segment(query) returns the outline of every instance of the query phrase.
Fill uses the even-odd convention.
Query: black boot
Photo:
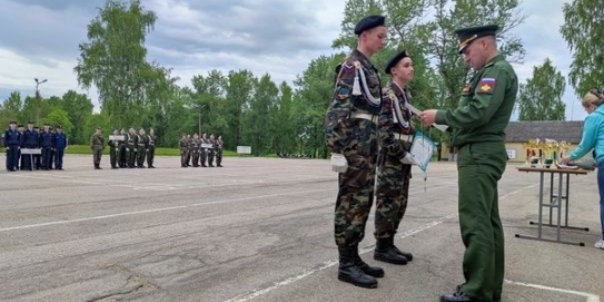
[[[362,260],[358,253],[358,247],[355,247],[355,262],[356,266],[360,268],[365,274],[378,278],[384,277],[384,271],[382,268],[378,267],[374,267],[370,266]]]
[[[344,282],[347,282],[360,287],[369,288],[377,288],[377,280],[373,277],[367,274],[360,269],[355,263],[356,255],[358,255],[358,251],[356,246],[350,247],[347,246],[343,247],[338,247],[339,256],[339,260],[338,279]]]
[[[374,259],[380,261],[381,261],[393,264],[403,265],[407,264],[407,258],[399,254],[392,248],[391,241],[385,238],[386,239],[378,239],[376,243],[376,247],[374,253]]]
[[[388,237],[389,243],[396,253],[403,256],[407,259],[408,262],[410,262],[413,260],[413,256],[411,253],[399,250],[394,244],[394,237],[390,237],[389,239]]]

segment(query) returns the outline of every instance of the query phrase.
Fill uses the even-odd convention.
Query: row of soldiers
[[[142,127],[137,132],[134,128],[130,128],[127,132],[123,127],[121,130],[115,129],[108,139],[108,145],[110,148],[110,161],[112,169],[123,168],[145,168],[144,164],[146,159],[148,168],[155,168],[154,164],[155,147],[157,139],[153,128],[149,129],[148,135]],[[96,132],[91,138],[91,148],[93,152],[94,169],[100,169],[100,163],[103,150],[105,146],[105,141],[100,128],[97,128]]]
[[[63,159],[64,151],[68,143],[67,137],[63,131],[62,126],[58,124],[54,130],[48,123],[44,125],[42,131],[39,131],[39,127],[35,127],[31,121],[27,123],[27,129],[20,124],[18,125],[16,121],[11,121],[8,128],[3,135],[3,144],[6,149],[6,168],[8,171],[27,170],[48,170],[52,169],[63,170]]]
[[[221,136],[215,138],[214,134],[210,134],[209,139],[206,133],[204,133],[200,136],[196,133],[192,136],[189,134],[184,134],[179,142],[180,153],[181,157],[181,167],[185,168],[190,166],[195,167],[214,167],[214,159],[216,159],[216,167],[222,167],[222,156],[224,143]]]

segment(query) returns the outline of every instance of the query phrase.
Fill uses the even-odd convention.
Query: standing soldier
[[[35,130],[33,126],[33,122],[29,121],[27,125],[27,128],[24,132],[22,138],[22,149],[30,149],[26,152],[30,154],[25,154],[21,156],[21,170],[33,170],[34,161],[33,158],[32,149],[39,149],[39,133]]]
[[[154,133],[154,129],[150,127],[149,133],[147,139],[148,143],[147,160],[148,168],[155,168],[153,165],[155,151],[156,137]]]
[[[386,74],[390,74],[392,78],[390,83],[383,89],[383,100],[378,123],[378,136],[381,147],[379,151],[377,163],[376,205],[375,218],[375,226],[376,248],[374,252],[374,259],[394,264],[403,265],[412,260],[412,254],[400,251],[394,244],[394,238],[407,207],[409,184],[411,176],[410,148],[415,130],[411,121],[412,113],[405,106],[410,101],[410,95],[404,87],[413,79],[413,62],[406,52],[402,51],[391,59],[385,69]]]
[[[179,142],[179,146],[181,158],[181,167],[185,168],[187,167],[188,157],[188,143],[187,134],[183,134]]]
[[[137,153],[138,140],[138,136],[135,131],[134,128],[130,128],[129,131],[128,135],[127,148],[128,157],[127,162],[127,167],[130,168],[135,168],[135,164]]]
[[[23,140],[25,129],[23,125],[22,124],[18,124],[17,129],[21,137],[21,143],[20,148],[18,151],[16,166],[17,171],[18,170],[22,169],[22,148]]]
[[[137,163],[137,167],[140,168],[145,168],[144,164],[148,146],[147,137],[145,132],[143,128],[141,128],[140,130],[139,128],[138,139],[138,144]]]
[[[123,136],[123,140],[119,141],[118,145],[119,149],[118,163],[120,168],[127,168],[128,153],[127,149],[128,151],[127,143],[129,139],[129,136],[127,131],[126,131],[123,127],[119,133]]]
[[[46,124],[44,124],[42,133],[40,135],[41,160],[41,167],[43,170],[47,170],[51,169],[51,155],[53,143],[54,138],[52,133],[50,131],[50,126],[47,122]]]
[[[196,132],[192,138],[189,142],[189,148],[188,146],[189,153],[192,159],[192,166],[194,167],[198,167],[199,165],[199,153],[200,143],[199,136]]]
[[[117,138],[121,137],[119,131],[120,130],[114,129],[113,133],[108,142],[108,146],[110,147],[110,160],[111,168],[113,169],[117,169],[119,165],[118,160],[120,149],[119,151],[121,141],[117,139]]]
[[[209,139],[208,140],[208,146],[207,150],[208,156],[207,154],[208,160],[208,166],[210,167],[214,167],[213,163],[214,161],[214,150],[215,138],[214,134],[211,134]]]
[[[102,135],[101,127],[97,127],[95,133],[91,136],[90,145],[93,154],[93,158],[94,168],[97,169],[101,169],[100,165],[102,154],[102,152],[105,146],[104,143],[104,139]]]
[[[209,143],[209,141],[206,133],[203,133],[201,138],[200,151],[200,156],[201,166],[203,167],[207,167],[206,163],[208,155],[208,151],[207,147]]]
[[[17,130],[17,124],[15,121],[11,121],[7,130],[4,135],[4,146],[6,149],[6,167],[7,171],[17,171],[18,153],[20,148],[21,142],[21,134]]]
[[[66,134],[64,133],[61,125],[57,125],[56,129],[57,131],[55,137],[54,147],[55,151],[55,169],[59,170],[63,170],[63,161],[64,151],[66,148],[68,144],[68,140]]]
[[[222,139],[222,136],[218,136],[214,146],[214,150],[216,151],[216,159],[217,167],[224,167],[220,164],[222,163],[222,159],[223,149],[224,143]]]
[[[326,144],[332,155],[332,170],[339,172],[338,183],[339,187],[335,210],[335,241],[338,247],[339,257],[338,279],[361,287],[372,288],[377,287],[377,280],[373,277],[383,277],[384,272],[381,268],[368,266],[358,255],[358,244],[364,238],[365,227],[372,204],[374,193],[375,165],[378,148],[376,124],[381,102],[381,86],[378,72],[369,59],[384,47],[387,37],[384,16],[370,16],[362,19],[355,25],[354,33],[359,37],[357,46],[339,67],[335,83],[333,99],[327,111],[325,123]]]
[[[458,210],[461,235],[465,248],[463,260],[463,273],[465,280],[454,293],[441,296],[441,302],[474,301],[501,301],[504,276],[504,234],[499,214],[498,199],[498,183],[505,170],[508,158],[504,141],[506,128],[514,108],[518,86],[517,76],[512,67],[498,51],[495,35],[499,27],[495,25],[456,29],[459,45],[459,51],[465,62],[475,71],[471,80],[463,89],[458,107],[446,110],[429,109],[422,112],[420,118],[425,125],[436,123],[450,126],[453,130],[452,135],[452,145],[458,148],[457,168],[458,172]]]

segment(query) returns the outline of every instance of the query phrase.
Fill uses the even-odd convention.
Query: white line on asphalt
[[[587,298],[587,302],[600,302],[600,300],[599,296],[593,294],[582,292],[571,290],[557,288],[541,285],[532,284],[512,281],[510,280],[505,280],[505,283],[522,286],[527,287],[535,288],[537,289],[551,291],[563,293],[570,294]]]
[[[328,190],[302,191],[296,192],[291,192],[258,196],[254,196],[225,200],[221,200],[178,206],[160,208],[144,210],[97,216],[66,220],[62,220],[43,223],[38,224],[24,225],[12,227],[0,228],[0,232],[5,232],[17,230],[41,227],[48,226],[68,224],[82,222],[105,219],[125,216],[145,214],[152,213],[182,209],[207,205],[211,205],[235,202],[249,200],[283,196],[298,195],[307,195],[310,193],[334,192],[330,189]]]
[[[300,274],[275,283],[273,285],[263,289],[254,290],[249,293],[237,296],[224,302],[246,302],[279,288],[290,284],[300,280],[313,274],[322,271],[338,264],[338,260],[330,260],[320,265],[316,270],[307,271]],[[448,220],[456,217],[458,213],[454,213],[442,217],[437,220],[431,222],[405,232],[400,235],[399,238],[403,239],[414,235],[434,227],[443,223]],[[500,196],[500,200],[503,200],[520,192],[528,188],[534,187],[536,185],[529,185],[522,188]],[[367,253],[373,250],[374,245],[370,245],[362,248],[359,252],[361,254]],[[586,302],[601,302],[597,300]]]
[[[338,264],[338,260],[330,260],[325,262],[315,269],[314,270],[306,271],[300,274],[275,283],[268,287],[262,289],[254,290],[252,292],[235,297],[225,301],[226,302],[246,302],[279,288],[290,284],[305,278],[311,275],[332,267]],[[403,239],[434,227],[458,215],[456,214],[449,214],[451,215],[444,216],[439,219],[410,230],[398,236]],[[364,254],[373,250],[373,245],[362,247],[359,253]]]

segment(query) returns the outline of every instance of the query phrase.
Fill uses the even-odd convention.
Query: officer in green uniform
[[[411,177],[411,171],[410,150],[415,130],[411,120],[412,113],[406,106],[410,101],[411,97],[405,86],[412,80],[414,71],[412,59],[408,56],[407,52],[403,50],[392,58],[388,63],[385,69],[386,73],[391,75],[392,79],[383,90],[383,100],[378,123],[378,136],[380,143],[380,149],[377,162],[377,174],[376,197],[375,226],[376,247],[373,259],[393,264],[404,265],[413,258],[411,253],[399,250],[394,244],[394,238],[407,207],[409,184]]]
[[[101,169],[100,165],[102,154],[102,152],[105,146],[105,141],[102,135],[101,128],[97,126],[95,133],[91,136],[90,143],[90,147],[92,151],[93,155],[93,161],[95,170],[96,169]]]
[[[358,244],[364,238],[366,222],[372,205],[374,194],[375,165],[378,148],[377,135],[377,117],[381,104],[381,86],[378,71],[370,61],[371,57],[383,48],[386,42],[387,34],[384,16],[370,16],[362,19],[356,24],[354,32],[358,37],[358,45],[336,70],[337,74],[332,102],[327,110],[325,122],[326,144],[332,156],[332,169],[338,172],[338,195],[336,201],[334,222],[335,228],[335,242],[338,247],[339,259],[338,279],[361,287],[372,288],[378,287],[376,277],[383,277],[384,272],[381,268],[368,266],[358,255]]]
[[[462,240],[466,248],[463,261],[464,283],[460,285],[455,293],[440,296],[442,302],[469,301],[501,301],[504,272],[504,236],[498,209],[498,182],[506,167],[507,155],[504,144],[505,130],[514,107],[518,86],[517,77],[512,67],[497,50],[495,34],[499,27],[495,25],[484,26],[460,29],[456,31],[459,42],[459,51],[468,65],[475,71],[469,84],[463,88],[461,99],[457,108],[446,110],[425,110],[420,116],[423,124],[430,125],[434,123],[449,125],[452,130],[453,145],[458,149],[458,204],[459,218]]]

